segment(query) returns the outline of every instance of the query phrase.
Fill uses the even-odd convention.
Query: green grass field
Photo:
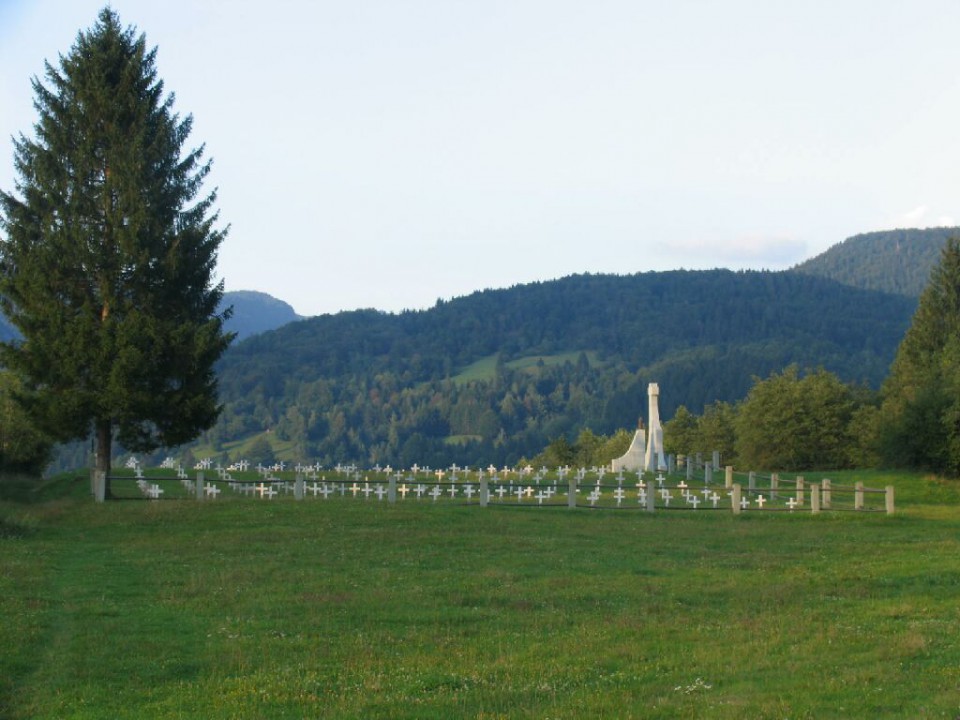
[[[0,505],[0,594],[5,608],[0,633],[0,718],[924,718],[960,716],[960,500],[959,484],[916,475],[862,474],[833,476],[897,487],[897,513],[804,513],[654,512],[425,503],[379,503],[350,498],[214,502],[133,500],[96,505],[88,499],[86,478],[48,483],[37,492],[7,489]]]
[[[463,368],[452,380],[458,384],[481,381],[488,381],[494,379],[498,354],[491,354]],[[509,369],[529,371],[535,369],[541,361],[545,366],[561,365],[566,362],[575,364],[578,360],[580,355],[578,351],[557,354],[529,356],[508,361],[506,365]],[[587,356],[591,366],[595,367],[602,364],[595,351],[587,351]]]

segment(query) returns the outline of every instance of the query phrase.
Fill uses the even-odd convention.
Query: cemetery
[[[282,462],[267,467],[242,460],[225,467],[206,459],[197,462],[190,473],[171,456],[157,469],[167,474],[147,476],[134,455],[125,463],[130,475],[111,475],[109,484],[114,498],[139,494],[151,500],[192,497],[200,501],[232,496],[271,500],[277,497],[374,500],[391,504],[410,501],[452,502],[483,507],[493,504],[580,507],[596,509],[683,510],[725,510],[736,515],[746,512],[800,511],[819,512],[846,510],[895,512],[895,487],[870,488],[859,482],[854,485],[833,484],[830,478],[807,484],[802,474],[789,479],[777,473],[762,475],[756,471],[736,473],[731,465],[722,469],[719,451],[706,463],[701,455],[680,459],[664,453],[662,428],[659,418],[659,384],[648,384],[648,426],[638,428],[626,453],[606,467],[577,468],[489,467],[472,469],[454,464],[446,468],[413,467],[396,470],[388,466],[362,469],[352,464],[338,464],[327,472],[318,464],[299,463],[292,467]],[[102,473],[91,473],[91,492],[100,503],[105,499],[106,479]]]
[[[291,468],[282,464],[252,468],[245,460],[224,469],[207,460],[197,463],[190,474],[170,457],[156,470],[147,474],[134,457],[126,466],[130,474],[110,475],[111,493],[117,498],[221,500],[247,498],[266,500],[287,497],[296,500],[358,500],[391,504],[410,502],[448,502],[486,507],[492,504],[503,505],[654,511],[667,510],[721,510],[738,515],[745,512],[812,512],[846,511],[895,513],[895,492],[892,484],[881,488],[866,487],[863,482],[836,485],[829,477],[808,484],[802,475],[782,476],[778,473],[737,472],[729,465],[721,471],[712,463],[700,464],[694,458],[678,473],[671,457],[668,471],[613,471],[605,467],[547,469],[492,467],[473,469],[455,465],[439,469],[416,466],[402,471],[383,466],[362,470],[353,465],[339,465],[327,471],[318,466],[297,465]],[[102,502],[103,481],[93,477],[92,491]]]

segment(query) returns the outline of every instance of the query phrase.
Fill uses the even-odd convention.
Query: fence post
[[[885,489],[886,513],[890,515],[894,514],[895,509],[894,506],[894,486],[888,485]]]
[[[804,504],[804,480],[803,476],[796,476],[796,502],[801,508]]]
[[[825,509],[830,509],[831,505],[831,480],[827,478],[823,478],[821,485],[821,495],[822,507]]]
[[[725,469],[725,487],[730,489],[733,485],[733,465],[728,465]]]
[[[304,491],[304,478],[301,473],[297,473],[295,477],[294,490],[294,496],[295,500],[303,500],[305,492]]]
[[[748,488],[752,491],[756,489],[756,471],[749,471],[748,476]]]
[[[862,481],[858,481],[855,485],[855,510],[862,510],[864,507],[864,486]]]
[[[204,498],[204,489],[205,477],[203,471],[198,471],[197,476],[195,482],[195,493],[197,501],[202,501]]]
[[[692,458],[688,455],[686,459],[686,477],[687,481],[693,481],[694,466],[694,462]]]
[[[731,507],[734,515],[738,515],[741,514],[741,486],[738,484],[732,484]]]
[[[814,483],[810,485],[811,514],[819,514],[821,504],[820,501],[821,497],[820,492],[820,486]]]
[[[711,484],[713,480],[713,469],[711,465],[708,464],[704,466],[704,483],[707,485]]]
[[[397,482],[396,475],[389,475],[388,478],[388,502],[392,504],[396,504],[397,486]]]
[[[102,503],[105,501],[106,484],[106,471],[96,470],[94,473],[94,494],[95,502]]]
[[[653,480],[649,480],[646,485],[646,512],[655,512],[656,489],[653,485]]]
[[[577,499],[577,483],[576,474],[571,472],[568,482],[568,508],[575,508]]]
[[[714,450],[712,454],[712,468],[717,472],[720,468],[720,451]]]
[[[779,473],[772,473],[770,483],[770,496],[771,500],[776,500],[778,494],[779,480]]]

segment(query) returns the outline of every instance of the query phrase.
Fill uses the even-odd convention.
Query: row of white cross
[[[362,494],[366,500],[373,494],[380,502],[389,495],[389,488],[382,483],[358,482],[328,482],[324,480],[304,486],[304,491],[327,499],[332,495],[357,497]],[[732,498],[732,490],[722,495],[712,488],[705,487],[694,493],[683,481],[674,489],[663,487],[663,477],[658,475],[659,487],[648,489],[657,494],[662,504],[668,508],[673,500],[681,500],[695,510],[703,503],[709,503],[716,509],[724,496]],[[429,497],[435,502],[445,494],[453,499],[461,495],[470,501],[480,492],[479,487],[469,482],[461,486],[451,484],[444,488],[440,484],[406,483],[398,485],[395,492],[404,500],[409,496],[418,499]],[[569,495],[569,491],[558,490],[557,486],[536,487],[529,485],[500,484],[490,489],[490,496],[503,503],[506,497],[516,497],[519,504],[525,499],[535,499],[539,505],[557,495]],[[288,494],[293,489],[291,483],[275,480],[270,482],[246,483],[232,481],[227,484],[234,492],[257,496],[262,499],[272,499],[280,494],[279,488]],[[604,489],[597,485],[585,497],[592,507],[604,497]],[[618,507],[629,497],[626,488],[616,487],[610,492]],[[642,482],[638,482],[636,497],[638,504],[646,506],[648,487]],[[204,492],[208,498],[215,499],[222,491],[212,483],[205,483]],[[754,501],[761,510],[768,499],[759,493]],[[741,509],[749,509],[752,500],[745,496],[740,499]],[[792,511],[799,503],[793,496],[784,503]],[[185,488],[192,489],[193,483],[184,479]],[[154,492],[163,492],[153,484]],[[673,490],[679,491],[679,496],[674,495]]]
[[[357,496],[361,493],[367,500],[372,493],[381,501],[390,493],[382,483],[371,484],[367,479],[360,485],[360,474],[355,465],[336,465],[336,472],[354,476],[352,485],[316,480],[321,466],[296,465],[297,472],[309,474],[313,484],[304,486],[304,490],[326,499],[335,494]],[[447,474],[443,469],[435,471],[415,465],[411,469],[414,474],[405,479],[400,471],[393,477],[400,484],[396,489],[402,500],[409,495],[417,498],[430,497],[434,502],[445,493],[453,500],[460,492],[470,502],[480,489],[470,482],[459,486],[451,483],[444,489],[438,484],[430,486],[416,481],[416,473],[434,474],[439,484]],[[258,465],[257,470],[264,480],[259,483],[236,482],[229,471],[246,471],[250,464],[245,460],[225,468],[217,465],[216,470],[220,480],[227,482],[232,490],[248,495],[257,495],[262,499],[271,499],[279,495],[278,486],[288,494],[294,487],[271,474],[285,469],[281,462],[268,468]],[[489,480],[496,485],[488,492],[500,502],[507,496],[516,496],[518,504],[525,499],[536,499],[539,505],[558,494],[569,496],[570,491],[558,490],[557,484],[539,486],[548,469],[544,467],[533,477],[538,486],[502,484],[497,468],[491,464],[486,470]],[[707,502],[717,509],[723,496],[706,485],[697,496],[682,480],[675,488],[684,502],[694,509]],[[139,490],[149,498],[158,500],[163,491],[158,485],[145,480],[138,459],[131,457],[125,466],[134,470]],[[662,504],[667,508],[676,497],[665,487],[662,473],[656,477],[657,487],[649,490],[657,493]],[[178,477],[188,490],[196,487],[183,468],[171,458],[167,458],[160,467],[167,469],[176,468]],[[597,485],[585,496],[592,507],[604,496],[600,483],[604,474],[604,468],[591,468],[598,476]],[[618,507],[629,497],[623,486],[624,476],[622,470],[616,477],[618,485],[611,493]],[[506,482],[513,471],[521,478],[533,474],[533,468],[529,465],[519,470],[504,467],[500,470]],[[647,504],[647,487],[639,471],[636,498],[640,505]],[[207,498],[216,499],[222,491],[214,484],[207,481],[202,489]],[[459,472],[469,477],[470,468],[453,465],[449,469],[452,480],[456,480]],[[791,511],[801,504],[796,498],[791,497],[784,503]],[[768,500],[761,494],[757,494],[754,501],[761,510]],[[751,507],[751,499],[745,494],[740,501],[741,510]],[[588,469],[580,468],[574,477],[579,481],[585,479]],[[390,474],[393,468],[376,465],[375,471]],[[205,460],[197,465],[210,469],[213,462]],[[559,468],[560,482],[570,468]],[[484,479],[484,469],[478,469],[478,480]],[[732,499],[732,490],[724,494]]]

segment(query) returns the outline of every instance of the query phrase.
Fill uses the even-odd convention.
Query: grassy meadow
[[[0,718],[957,718],[960,705],[960,484],[912,474],[834,473],[836,480],[897,487],[897,514],[748,512],[601,510],[446,502],[381,503],[348,497],[260,500],[91,502],[86,477],[60,478],[37,487],[4,486],[0,510]]]

